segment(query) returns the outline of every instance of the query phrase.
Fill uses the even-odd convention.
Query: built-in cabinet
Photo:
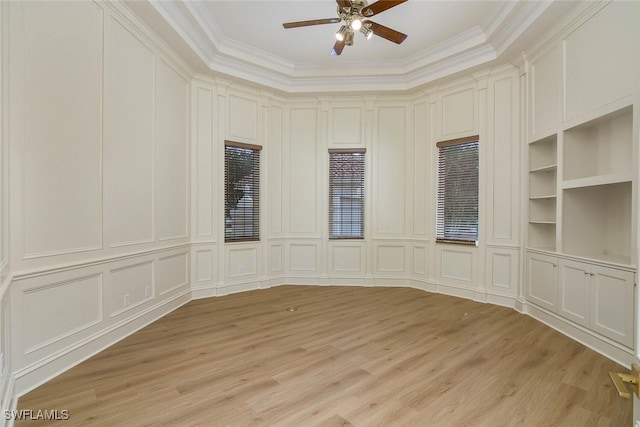
[[[633,347],[633,338],[634,305],[633,301],[634,287],[634,269],[612,267],[593,262],[587,262],[558,255],[554,256],[530,250],[527,254],[527,278],[528,282],[527,295],[528,301],[537,305],[579,325],[626,346]]]
[[[633,104],[626,105],[614,104],[608,112],[580,123],[570,124],[556,133],[528,143],[528,226],[527,285],[526,297],[528,301],[565,319],[628,347],[633,348],[635,255],[633,218],[634,193]]]

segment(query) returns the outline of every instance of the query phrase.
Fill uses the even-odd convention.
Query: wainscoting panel
[[[259,260],[258,253],[258,244],[234,244],[230,245],[225,245],[226,258],[228,262],[226,272],[228,278],[235,279],[250,276],[255,276],[258,272],[258,264]]]
[[[331,262],[330,267],[330,274],[336,274],[340,275],[349,274],[356,274],[361,277],[365,273],[366,245],[362,243],[330,242],[329,245],[329,254]]]
[[[444,282],[459,284],[463,285],[467,287],[476,286],[474,282],[475,275],[475,264],[474,255],[478,249],[468,249],[463,246],[452,246],[440,244],[436,246],[436,261],[438,277]]]
[[[283,267],[284,249],[284,245],[281,242],[277,243],[269,243],[269,262],[268,271],[271,275],[284,273]]]
[[[376,258],[376,263],[374,267],[375,271],[384,275],[387,275],[391,273],[406,273],[406,251],[404,245],[377,243],[375,247]]]
[[[518,291],[519,269],[519,249],[494,248],[488,247],[487,254],[486,284],[489,291],[502,295],[517,296]]]
[[[426,279],[427,269],[427,246],[413,246],[413,267],[412,271],[414,275],[421,277],[422,279]]]
[[[105,294],[106,312],[112,316],[116,316],[132,309],[153,295],[154,287],[154,261],[149,260],[147,261],[138,261],[133,264],[122,262],[123,265],[111,270],[105,288]]]
[[[180,252],[162,257],[155,263],[155,290],[160,296],[189,285],[189,257],[188,252]]]
[[[25,285],[23,289],[24,314],[23,321],[25,329],[24,341],[25,353],[28,354],[54,343],[73,334],[78,333],[102,321],[102,291],[103,281],[102,274],[97,273],[87,276],[76,277],[58,282],[56,280],[59,276],[49,276],[47,281],[41,279]],[[52,280],[51,284],[46,282]]]
[[[317,274],[319,269],[320,262],[319,257],[319,244],[289,243],[287,248],[288,262],[288,270],[294,275],[301,275]]]
[[[193,285],[197,287],[199,283],[209,283],[214,280],[214,251],[211,249],[195,249],[195,267],[194,265],[195,273],[195,279]]]

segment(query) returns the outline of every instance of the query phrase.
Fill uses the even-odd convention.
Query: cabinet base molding
[[[636,362],[636,358],[632,349],[623,346],[569,321],[549,311],[527,302],[523,302],[521,312],[528,315],[604,356],[629,369],[632,363]]]

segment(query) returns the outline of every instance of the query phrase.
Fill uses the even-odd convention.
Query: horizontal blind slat
[[[330,150],[329,155],[329,235],[330,239],[351,238],[363,238],[364,222],[364,150]]]
[[[459,241],[464,242],[477,241],[478,221],[478,140],[462,142],[458,141],[454,144],[449,144],[445,141],[438,146],[437,178],[436,238],[441,241]]]

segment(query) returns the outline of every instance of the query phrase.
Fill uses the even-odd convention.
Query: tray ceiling
[[[375,35],[369,40],[357,33],[353,46],[347,46],[340,57],[330,55],[340,23],[289,29],[282,28],[283,22],[336,17],[336,3],[332,0],[300,0],[282,1],[260,0],[228,0],[192,1],[130,1],[127,5],[199,72],[229,76],[287,92],[402,91],[416,88],[446,77],[508,62],[538,39],[576,5],[575,1],[484,1],[445,1],[411,0],[376,15],[372,20],[407,34],[408,38],[399,46]]]

